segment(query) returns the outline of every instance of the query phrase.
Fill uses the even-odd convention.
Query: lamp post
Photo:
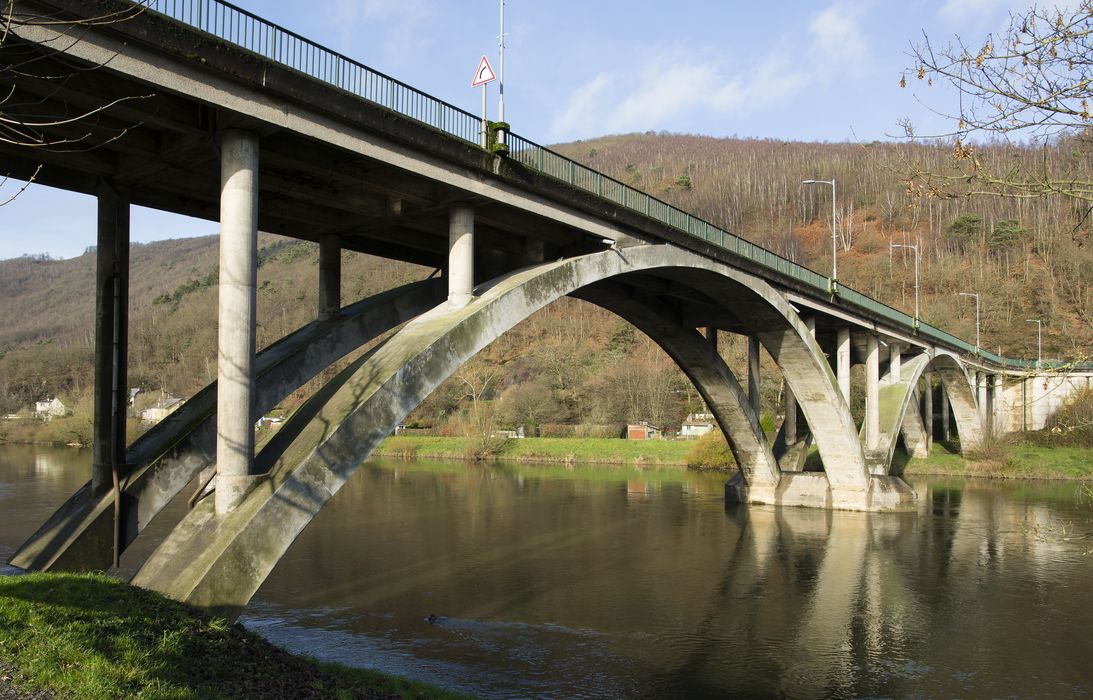
[[[914,250],[915,260],[915,301],[914,324],[915,328],[918,328],[920,315],[919,310],[919,246],[917,242],[916,244],[890,244],[890,248],[906,248]]]
[[[1042,362],[1041,343],[1041,319],[1026,319],[1026,322],[1035,322],[1037,325],[1037,368],[1039,368]]]
[[[975,354],[978,355],[980,351],[980,298],[978,293],[968,293],[960,292],[958,295],[974,297],[976,304],[976,341]]]
[[[505,17],[505,0],[500,0],[500,22],[499,45],[499,90],[498,121],[504,124],[505,120],[504,89],[505,61],[504,62],[505,39],[504,19]],[[504,144],[506,140],[505,129],[500,129],[498,135],[498,139],[500,143]]]
[[[831,284],[832,292],[837,291],[837,237],[836,214],[836,188],[835,178],[829,180],[803,180],[801,184],[830,184],[832,192],[832,263]]]

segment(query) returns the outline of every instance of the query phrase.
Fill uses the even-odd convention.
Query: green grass
[[[25,691],[46,690],[58,697],[101,698],[259,698],[280,697],[349,698],[452,698],[460,696],[426,685],[371,672],[316,661],[288,653],[238,625],[208,617],[184,605],[100,574],[50,574],[0,577],[0,663],[13,678],[8,682]]]
[[[645,465],[686,465],[688,453],[693,446],[693,441],[643,441],[603,438],[525,438],[507,440],[492,457],[499,460],[522,462],[618,464]],[[380,457],[413,457],[460,460],[473,453],[476,441],[472,438],[427,436],[421,437],[393,436],[386,439],[373,454]]]
[[[997,449],[993,459],[985,461],[966,460],[960,455],[955,446],[934,442],[928,459],[911,459],[901,456],[905,462],[904,473],[908,475],[928,475],[983,476],[1011,478],[1093,479],[1093,450],[1073,447],[1050,447],[1021,443],[1008,443]],[[897,460],[902,458],[897,451]]]

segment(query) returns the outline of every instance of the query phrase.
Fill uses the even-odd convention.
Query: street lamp
[[[980,298],[978,293],[964,293],[962,292],[958,295],[974,297],[976,304],[976,341],[975,354],[978,355],[980,351]]]
[[[832,265],[831,282],[832,292],[837,291],[837,240],[836,211],[835,178],[829,180],[803,180],[801,184],[830,184],[832,191]]]
[[[1042,360],[1041,347],[1041,319],[1026,319],[1026,322],[1035,322],[1037,325],[1037,368],[1039,368]]]
[[[890,248],[904,248],[913,249],[915,256],[915,302],[914,325],[916,329],[918,327],[920,315],[919,314],[919,244],[898,244],[890,243]]]

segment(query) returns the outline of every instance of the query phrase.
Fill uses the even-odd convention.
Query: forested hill
[[[946,153],[919,146],[790,143],[648,133],[604,138],[559,146],[557,150],[825,274],[831,269],[831,188],[799,184],[806,179],[837,179],[840,281],[910,313],[914,303],[914,260],[909,249],[890,250],[889,243],[921,244],[921,313],[925,320],[969,340],[974,338],[974,303],[958,292],[982,294],[982,345],[1008,356],[1036,357],[1036,327],[1025,319],[1042,319],[1044,357],[1088,357],[1093,355],[1093,244],[1088,235],[1090,223],[1066,200],[946,200],[908,196],[903,174],[912,159],[943,161]],[[499,399],[500,422],[609,424],[639,418],[670,425],[701,406],[689,385],[661,352],[628,325],[591,306],[568,300],[544,311],[497,342],[435,394],[414,416],[427,424],[463,421],[468,397]],[[87,408],[93,374],[94,254],[67,260],[28,257],[0,262],[0,414],[14,412],[39,399],[58,394],[71,406]],[[134,246],[131,256],[130,384],[186,397],[215,377],[217,238],[208,237]],[[313,318],[317,304],[317,245],[262,235],[260,245],[258,340],[261,348]],[[344,252],[343,303],[349,302],[425,275],[431,270]],[[731,364],[743,363],[743,347],[728,341],[724,350]],[[1060,149],[1029,153],[1026,157],[1069,157]],[[777,385],[770,382],[763,401],[775,405]]]

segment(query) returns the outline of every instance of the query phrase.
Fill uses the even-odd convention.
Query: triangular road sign
[[[496,80],[496,76],[486,56],[483,55],[476,71],[474,78],[471,83],[472,87],[477,87],[492,81]]]

